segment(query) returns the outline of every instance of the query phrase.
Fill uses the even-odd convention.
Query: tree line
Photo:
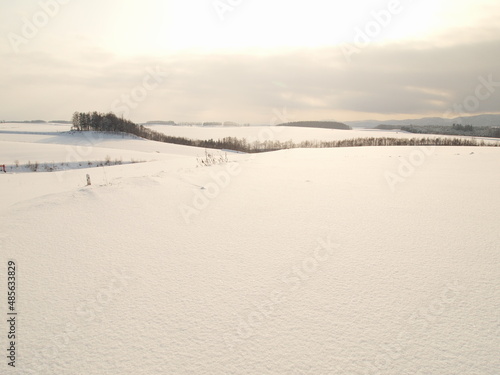
[[[392,138],[388,137],[380,138],[376,137],[364,138],[358,138],[328,141],[304,141],[300,142],[272,140],[250,142],[243,138],[225,137],[221,139],[197,140],[167,135],[118,117],[112,113],[103,114],[95,112],[89,113],[83,113],[75,112],[73,116],[73,122],[72,131],[90,131],[123,132],[154,141],[197,147],[217,149],[224,149],[250,153],[264,152],[295,148],[322,148],[345,147],[384,146],[430,146],[434,145],[441,146],[499,146],[499,143],[486,143],[482,140],[463,138]]]
[[[75,112],[72,117],[72,130],[81,131],[93,131],[116,132],[124,132],[133,134],[138,126],[132,122],[116,116],[115,114],[111,113],[104,114],[104,113],[93,112],[85,113]]]
[[[436,125],[415,125],[401,126],[400,129],[411,133],[424,134],[458,135],[500,138],[500,127],[481,126],[477,126],[457,124],[453,124],[452,126]]]

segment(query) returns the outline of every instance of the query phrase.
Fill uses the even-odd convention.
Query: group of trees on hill
[[[295,148],[321,148],[375,146],[427,146],[431,145],[448,146],[499,146],[498,142],[492,145],[481,140],[458,138],[380,138],[374,137],[327,141],[304,141],[296,143],[291,140],[287,141],[272,140],[249,142],[245,139],[239,139],[235,137],[225,137],[221,139],[195,140],[182,137],[176,137],[167,135],[118,117],[112,113],[103,114],[95,112],[89,113],[83,113],[75,112],[73,116],[73,130],[80,131],[93,131],[122,132],[155,141],[198,147],[230,150],[253,153]]]
[[[96,112],[86,113],[74,112],[72,119],[72,129],[78,131],[93,131],[116,132],[122,132],[134,134],[134,132],[138,126],[132,122],[118,117],[112,113],[105,114]]]

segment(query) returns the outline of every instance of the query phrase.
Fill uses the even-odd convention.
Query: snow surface
[[[0,374],[299,374],[496,375],[500,366],[500,236],[498,228],[500,205],[500,149],[464,147],[397,147],[298,149],[253,155],[229,154],[230,163],[208,167],[197,167],[196,159],[204,150],[106,134],[91,142],[81,134],[29,135],[20,131],[16,134],[0,134],[0,164],[37,158],[38,162],[64,161],[77,154],[81,161],[100,160],[106,156],[144,159],[144,163],[49,172],[0,174],[0,280],[0,295],[6,300],[6,260],[15,259],[18,265],[18,355],[15,369],[9,368],[3,355]],[[1,302],[0,348],[8,349],[6,307]],[[85,186],[85,174],[91,174],[93,185]]]

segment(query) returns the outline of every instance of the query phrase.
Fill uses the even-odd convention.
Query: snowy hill
[[[229,154],[229,163],[199,168],[196,159],[204,150],[109,134],[59,133],[49,126],[40,133],[26,128],[0,129],[0,164],[29,160],[79,163],[109,157],[142,162],[91,168],[71,166],[60,172],[0,173],[0,258],[4,272],[9,258],[18,265],[18,336],[16,368],[3,370],[13,374],[371,374],[459,374],[494,375],[499,369],[500,262],[498,224],[500,177],[500,147],[396,147],[299,149],[257,154]],[[196,129],[200,137],[219,137],[225,129]],[[8,349],[6,324],[2,325],[2,348]],[[86,173],[92,175],[92,186],[85,186]],[[0,286],[5,301],[6,277]],[[307,133],[294,133],[298,139]],[[6,317],[6,304],[0,311]]]
[[[398,130],[359,129],[349,130],[293,127],[287,126],[254,126],[250,127],[214,128],[187,126],[149,125],[147,127],[158,132],[171,136],[205,140],[214,139],[214,140],[221,139],[225,137],[234,137],[240,139],[245,139],[248,143],[259,142],[263,142],[267,140],[274,141],[286,142],[290,140],[296,143],[309,140],[332,141],[343,140],[357,138],[382,138],[386,137],[391,138],[413,138],[423,136]],[[425,137],[434,138],[464,138],[468,139],[472,137],[436,135],[427,135],[426,133]],[[484,138],[490,142],[500,142],[500,139],[494,139]],[[471,138],[482,139],[478,137]]]

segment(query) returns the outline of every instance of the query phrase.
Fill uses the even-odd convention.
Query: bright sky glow
[[[144,79],[148,68],[161,67],[169,77],[152,90],[148,90],[146,98],[127,105],[129,117],[137,121],[152,119],[173,119],[179,121],[210,121],[269,122],[273,109],[285,107],[298,118],[353,120],[374,117],[382,119],[442,114],[451,106],[473,93],[479,77],[490,74],[499,81],[500,5],[497,0],[464,1],[400,0],[338,2],[325,0],[297,1],[273,0],[166,0],[127,1],[111,0],[26,0],[22,2],[3,2],[0,6],[0,67],[4,73],[0,81],[2,106],[0,119],[69,118],[74,110],[110,111],[117,100],[123,105],[122,95],[129,95]],[[498,111],[498,92],[482,102],[471,114]]]

